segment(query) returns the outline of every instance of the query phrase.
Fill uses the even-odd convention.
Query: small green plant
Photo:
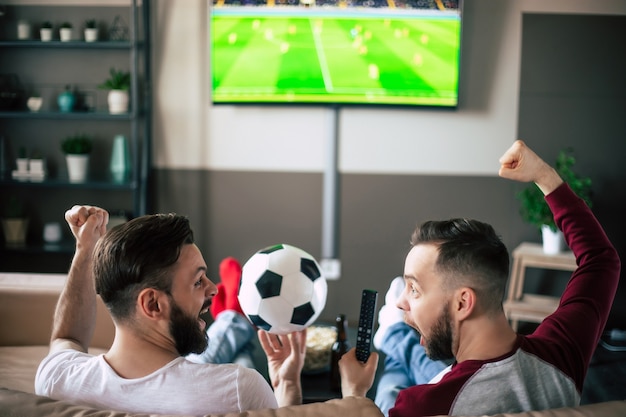
[[[92,149],[92,141],[90,137],[84,134],[79,134],[67,137],[62,141],[61,148],[65,154],[89,154]]]
[[[97,27],[97,23],[96,19],[89,19],[85,21],[85,28],[91,29],[95,29]]]
[[[42,29],[52,29],[53,27],[52,22],[48,21],[44,21],[41,26]]]
[[[540,229],[542,225],[548,225],[553,231],[557,230],[552,213],[545,200],[544,195],[540,189],[533,183],[517,194],[517,198],[521,201],[521,207],[520,212],[524,221],[529,223]],[[591,179],[587,177],[580,177],[574,172],[572,168],[576,161],[572,154],[572,149],[561,150],[557,157],[555,167],[557,172],[565,182],[569,185],[573,192],[585,201],[590,208],[591,206]]]
[[[74,26],[69,22],[63,22],[60,27],[64,29],[70,29]]]
[[[130,87],[131,79],[130,72],[122,70],[117,70],[114,68],[110,68],[110,77],[97,87],[102,89],[115,90],[128,90]]]

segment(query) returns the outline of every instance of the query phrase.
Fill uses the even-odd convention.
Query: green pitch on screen
[[[291,16],[283,14],[255,16],[221,15],[216,10],[212,17],[212,76],[214,102],[321,103],[366,103],[439,106],[455,106],[457,102],[459,57],[460,21],[456,19],[418,19],[405,16],[367,16],[363,17],[322,15],[305,16],[301,12]]]

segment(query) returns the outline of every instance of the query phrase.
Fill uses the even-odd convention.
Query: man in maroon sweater
[[[558,227],[563,231],[568,245],[575,254],[578,266],[562,295],[558,309],[543,321],[532,335],[519,335],[511,328],[502,308],[502,300],[508,276],[509,254],[491,226],[474,220],[458,219],[426,223],[415,231],[412,238],[412,248],[406,258],[404,272],[405,287],[396,304],[404,313],[404,321],[419,332],[425,352],[433,359],[452,357],[456,360],[427,384],[418,385],[402,390],[388,416],[477,415],[542,409],[578,405],[587,368],[607,320],[619,280],[620,262],[618,255],[587,205],[573,193],[556,172],[521,141],[516,141],[501,158],[500,176],[517,181],[534,182],[545,195]],[[369,381],[372,364],[359,364],[351,350],[341,361],[343,395],[365,395],[362,381]]]

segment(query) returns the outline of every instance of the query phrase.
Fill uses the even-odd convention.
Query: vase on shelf
[[[130,159],[127,140],[124,135],[116,135],[113,140],[113,144],[110,163],[110,169],[112,180],[117,183],[122,183],[128,181],[130,174]]]
[[[72,112],[75,102],[75,94],[71,91],[70,86],[66,86],[65,91],[60,94],[57,99],[57,103],[61,112]]]
[[[31,26],[29,22],[25,20],[21,20],[18,22],[17,29],[17,36],[19,40],[27,40],[31,38]]]

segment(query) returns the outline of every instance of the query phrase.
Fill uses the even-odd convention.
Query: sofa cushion
[[[53,317],[56,305],[66,280],[66,274],[38,274],[0,273],[0,315],[3,321],[0,331],[0,346],[24,346],[47,345],[50,341]],[[97,297],[95,330],[90,346],[102,348],[107,348],[111,346],[114,335],[114,326],[109,314],[100,297]]]
[[[576,407],[570,407],[538,411],[532,411],[520,413],[507,413],[497,414],[489,417],[622,417],[626,416],[626,401],[612,401],[610,402],[606,402],[594,404],[590,404]]]
[[[23,391],[30,393],[34,393],[34,383],[36,372],[41,361],[48,354],[49,346],[0,346],[0,385],[6,388]],[[90,348],[89,352],[95,355],[106,352],[102,349],[94,348]]]
[[[184,415],[129,414],[110,410],[98,410],[81,406],[77,406],[65,401],[58,401],[28,393],[4,388],[0,388],[0,415],[39,417],[173,417],[192,417]],[[206,415],[202,417],[287,417],[296,416],[301,417],[334,416],[351,417],[382,417],[381,412],[370,399],[349,397],[342,399],[332,400],[325,402],[286,407],[273,410],[257,410],[240,413],[232,413],[217,415]],[[490,417],[622,417],[626,415],[626,401],[612,401],[603,403],[585,405],[579,407],[527,412],[511,414],[506,413],[494,415]]]
[[[170,415],[140,414],[130,414],[108,410],[98,410],[76,405],[63,401],[58,401],[45,397],[19,391],[0,388],[0,415],[39,417],[137,417],[174,417]],[[207,415],[203,417],[290,417],[296,415],[300,417],[327,416],[358,417],[382,417],[382,413],[370,399],[364,398],[349,397],[344,399],[332,400],[325,402],[286,407],[273,410],[257,410],[240,413],[232,413],[216,415]],[[191,417],[182,415],[177,417]]]

